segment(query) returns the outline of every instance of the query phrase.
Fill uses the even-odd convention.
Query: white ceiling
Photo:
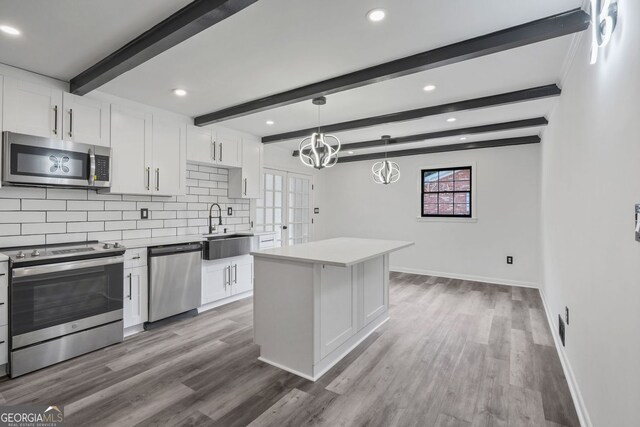
[[[0,0],[0,25],[8,25],[19,29],[23,34],[19,37],[10,37],[0,34],[0,62],[62,80],[68,81],[75,76],[189,3],[190,0]]]
[[[534,20],[581,6],[582,0],[260,0],[253,5],[100,87],[102,91],[190,116],[195,116],[363,68]],[[0,61],[62,79],[69,79],[140,33],[186,4],[190,0],[57,0],[1,1],[0,22],[19,27],[25,35],[19,38],[0,37]],[[571,39],[567,36],[552,40],[332,95],[321,111],[322,123],[326,124],[484,96],[558,82]],[[554,103],[552,99],[454,114],[458,122],[448,125],[441,116],[338,133],[344,143],[378,138],[383,134],[398,136],[548,115]],[[317,125],[317,107],[306,101],[296,104],[226,121],[219,124],[261,136]],[[385,8],[388,17],[380,23],[370,23],[364,16],[372,8]],[[185,98],[175,97],[170,90],[180,87],[189,91]],[[438,89],[428,94],[421,89],[425,84],[436,84]],[[296,147],[296,140],[278,144],[292,149]],[[501,132],[504,138],[520,131]],[[276,125],[266,126],[265,120],[274,120]],[[416,143],[401,146],[408,148]]]

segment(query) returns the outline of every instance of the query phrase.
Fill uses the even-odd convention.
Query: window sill
[[[416,220],[418,222],[440,222],[463,223],[477,223],[478,220],[477,217],[467,218],[443,217],[417,217]]]

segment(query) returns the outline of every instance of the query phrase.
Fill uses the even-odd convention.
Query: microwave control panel
[[[107,156],[95,155],[95,162],[96,166],[95,171],[95,181],[102,181],[106,182],[110,181],[109,172],[109,166],[110,158]]]

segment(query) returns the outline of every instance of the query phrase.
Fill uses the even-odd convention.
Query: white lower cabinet
[[[357,326],[357,312],[356,289],[357,283],[353,278],[353,267],[336,267],[323,265],[321,270],[320,287],[320,353],[323,358],[349,339],[355,333]]]
[[[231,296],[231,290],[228,279],[230,264],[227,260],[220,260],[210,261],[204,260],[202,268],[202,304],[205,305],[227,297]]]
[[[148,287],[147,266],[142,267],[128,268],[124,270],[124,328],[142,324],[148,320]]]
[[[253,257],[249,255],[210,261],[208,260],[203,260],[202,271],[202,305],[209,304],[229,297],[247,292],[253,290]]]

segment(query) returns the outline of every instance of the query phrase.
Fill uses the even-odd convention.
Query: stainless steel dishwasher
[[[149,268],[149,323],[192,311],[201,305],[201,288],[202,244],[198,242],[184,244],[153,247],[148,248]]]

